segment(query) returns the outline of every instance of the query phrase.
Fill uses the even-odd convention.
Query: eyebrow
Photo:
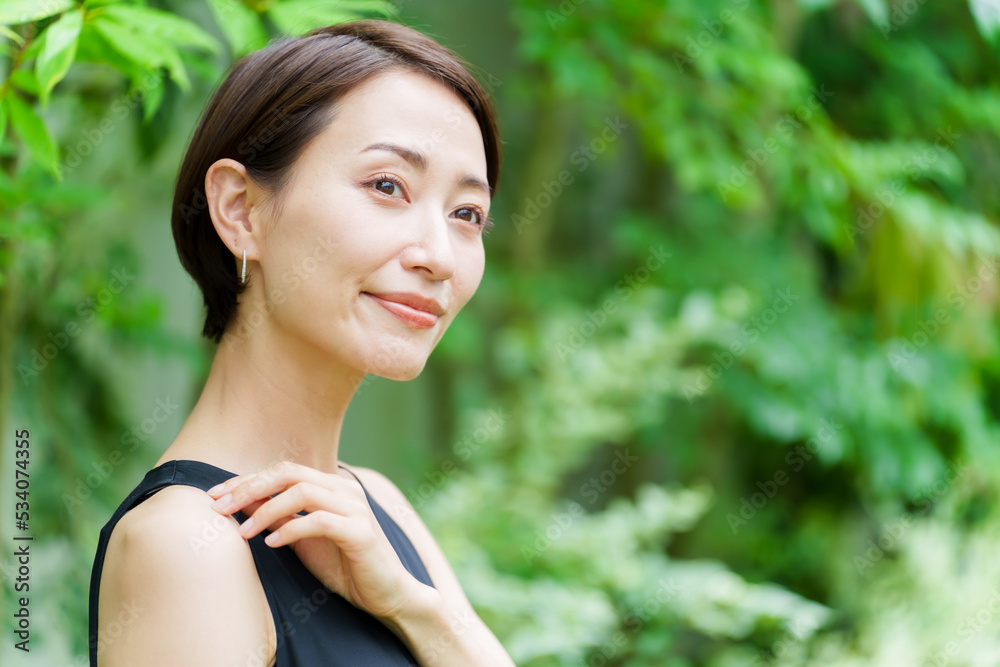
[[[380,142],[369,145],[362,149],[361,153],[369,151],[381,151],[394,153],[401,157],[419,171],[426,171],[428,166],[427,158],[421,153],[397,144]],[[464,175],[459,182],[459,186],[479,189],[492,198],[492,188],[484,181],[472,175]]]

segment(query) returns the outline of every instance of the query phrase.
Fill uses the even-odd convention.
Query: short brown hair
[[[495,193],[499,177],[500,159],[499,137],[491,99],[461,58],[421,32],[400,24],[381,20],[360,20],[315,29],[297,38],[282,38],[234,63],[211,98],[194,133],[178,174],[171,212],[172,231],[182,265],[200,286],[207,311],[202,334],[218,343],[235,312],[238,296],[244,288],[233,269],[232,254],[216,233],[209,212],[203,183],[208,169],[218,159],[230,158],[243,164],[251,178],[267,190],[270,203],[280,208],[280,195],[301,152],[332,120],[333,105],[354,87],[378,73],[397,68],[410,69],[447,83],[466,102],[479,124],[484,143],[488,184]]]

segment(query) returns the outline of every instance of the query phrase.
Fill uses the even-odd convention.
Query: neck
[[[332,360],[324,366],[322,351],[301,344],[289,345],[275,327],[263,326],[244,339],[226,332],[219,345],[201,396],[174,442],[164,453],[159,462],[183,458],[205,461],[240,475],[256,472],[282,460],[288,460],[325,472],[337,472],[339,440],[347,408],[365,373]]]

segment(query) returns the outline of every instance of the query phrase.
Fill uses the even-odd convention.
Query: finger
[[[234,513],[239,510],[243,510],[244,514],[251,515],[266,499],[251,500],[250,502],[244,503],[239,506],[232,501],[232,493],[223,488],[221,491],[217,491],[216,495],[222,494],[209,506],[213,509],[224,515],[229,515]]]
[[[261,500],[256,500],[248,504],[240,510],[249,518],[253,516],[261,506],[265,504],[268,501],[265,499],[259,499]]]
[[[282,517],[270,522],[264,529],[260,529],[260,524],[264,519],[262,514],[258,514],[257,510],[267,502],[266,500],[258,500],[245,507],[242,511],[248,516],[248,520],[239,526],[239,530],[241,531],[250,518],[254,519],[253,525],[257,525],[257,530],[254,531],[255,534],[268,530],[273,532],[279,530],[282,525],[299,515],[295,514],[288,516]],[[250,539],[253,535],[245,535],[246,539]]]
[[[284,517],[273,522],[271,524],[267,529],[272,533],[274,532],[278,532],[284,524],[297,518],[302,518],[303,515],[294,515],[290,516]]]
[[[245,479],[245,476],[240,475],[233,477],[206,490],[207,493],[214,498],[218,498],[226,493],[235,485]]]
[[[274,477],[281,473],[283,467],[290,467],[295,466],[312,470],[311,468],[290,462],[286,461],[281,461],[273,463],[266,467],[254,473],[239,475],[234,476],[206,490],[206,493],[216,498],[223,496],[227,493],[231,492],[234,488],[252,478],[256,479]]]
[[[256,509],[253,516],[241,525],[240,532],[244,537],[249,538],[270,527],[278,520],[284,518],[292,518],[301,511],[311,512],[324,511],[345,516],[356,516],[369,518],[371,511],[367,503],[362,504],[356,499],[347,494],[335,492],[327,488],[308,483],[302,482],[266,501]]]
[[[216,501],[212,503],[211,508],[216,510],[225,515],[231,514],[239,508],[233,506],[231,490],[245,481],[250,475],[242,475],[233,477],[228,480],[206,490],[206,493]]]
[[[277,531],[273,532],[265,538],[265,543],[273,547],[283,546],[310,537],[324,537],[333,541],[344,552],[358,553],[368,550],[375,537],[370,527],[356,517],[345,516],[324,511],[317,511],[304,516],[296,517],[288,521]]]
[[[213,504],[213,508],[223,513],[230,513],[241,508],[251,501],[279,494],[298,482],[308,482],[319,487],[323,487],[364,499],[364,492],[356,480],[350,480],[335,474],[324,473],[309,467],[287,461],[283,461],[259,472],[248,476],[228,487],[228,492],[223,495]]]

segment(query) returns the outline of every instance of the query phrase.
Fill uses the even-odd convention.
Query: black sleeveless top
[[[264,543],[265,531],[248,540],[256,567],[274,622],[277,641],[275,667],[418,666],[417,662],[405,645],[381,622],[328,589],[307,570],[288,545],[274,548]],[[112,531],[123,515],[163,487],[174,484],[184,484],[205,490],[238,475],[207,463],[191,460],[171,460],[149,471],[137,487],[130,493],[101,530],[90,582],[89,611],[89,645],[90,667],[97,667],[99,589],[105,554]],[[431,579],[412,544],[400,528],[364,489],[365,495],[378,522],[406,569],[422,583],[433,586]],[[241,525],[248,517],[239,510],[231,514]],[[265,657],[261,656],[260,665],[266,665]]]

